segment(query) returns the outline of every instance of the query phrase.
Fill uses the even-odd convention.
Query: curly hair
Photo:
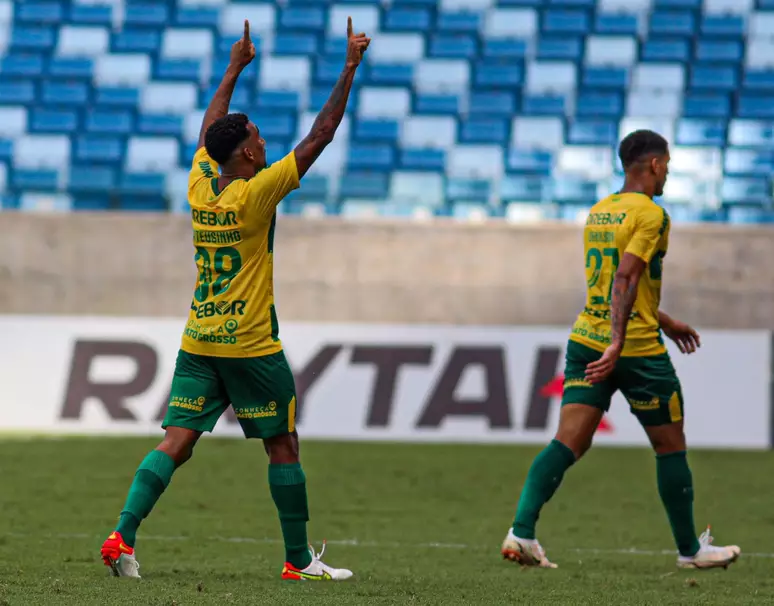
[[[637,130],[626,136],[620,143],[618,154],[624,169],[627,170],[634,164],[651,154],[663,155],[668,152],[668,142],[664,137],[650,130]]]
[[[225,164],[240,144],[248,138],[249,134],[247,127],[249,120],[248,116],[242,113],[231,113],[217,120],[210,125],[205,134],[205,148],[212,159],[219,164]]]

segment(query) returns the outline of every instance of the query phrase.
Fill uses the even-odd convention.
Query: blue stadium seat
[[[502,181],[500,191],[501,198],[505,203],[513,201],[526,202],[539,202],[547,198],[549,188],[549,183],[547,179],[543,177],[534,175],[506,175]]]
[[[744,73],[743,84],[745,89],[768,92],[774,90],[774,70],[768,69],[764,70],[754,69],[749,69]]]
[[[49,27],[15,27],[12,31],[10,47],[13,51],[22,52],[46,52],[52,50],[56,43],[56,29]]]
[[[16,167],[11,173],[11,186],[18,191],[53,192],[59,190],[59,174],[56,170],[42,169],[38,168],[32,169],[27,169]]]
[[[401,32],[418,31],[427,31],[431,29],[432,15],[430,10],[419,8],[391,8],[386,11],[383,23],[385,31],[397,31]]]
[[[137,130],[139,133],[153,135],[167,135],[182,136],[183,130],[183,121],[182,116],[161,114],[140,114],[137,123]]]
[[[766,176],[774,172],[774,150],[761,150],[737,148],[730,147],[725,150],[724,173],[731,176]]]
[[[696,43],[695,57],[699,61],[711,63],[731,63],[736,64],[741,63],[744,52],[744,47],[742,41],[732,40],[724,40],[702,39]]]
[[[611,120],[606,121],[590,119],[579,119],[570,124],[568,132],[568,142],[573,144],[586,145],[604,145],[615,146],[618,139],[618,122]]]
[[[90,4],[82,4],[74,2],[70,5],[69,17],[69,21],[75,24],[90,25],[103,25],[107,26],[112,25],[113,18],[112,13],[112,6],[108,5]]]
[[[556,34],[582,35],[590,32],[590,20],[589,15],[586,11],[578,10],[571,10],[549,9],[543,13],[542,30],[547,33]]]
[[[399,123],[394,120],[358,120],[355,125],[355,139],[366,142],[384,142],[395,143],[399,139],[400,133]]]
[[[445,170],[445,155],[444,151],[436,149],[427,149],[405,148],[400,151],[400,164],[401,168],[409,170],[420,170],[424,171],[431,170],[435,170],[441,172]]]
[[[156,64],[154,75],[155,78],[161,80],[184,81],[198,81],[200,77],[202,67],[198,60],[190,59],[172,59],[160,58]]]
[[[583,54],[583,39],[578,37],[543,36],[538,42],[536,57],[540,60],[563,60],[580,61]]]
[[[342,178],[340,192],[341,198],[359,198],[382,199],[386,198],[388,190],[388,180],[386,174],[381,173],[353,172],[347,172]]]
[[[457,115],[460,110],[460,100],[459,96],[452,94],[424,94],[418,93],[415,98],[414,113],[421,114]]]
[[[483,56],[490,59],[507,59],[511,60],[527,58],[529,46],[527,41],[518,39],[485,39],[483,42]]]
[[[513,94],[505,91],[497,91],[477,92],[473,91],[469,99],[468,113],[472,115],[480,114],[484,116],[509,118],[515,113],[516,107],[516,101]]]
[[[410,87],[414,79],[414,66],[410,64],[379,64],[371,66],[369,81],[378,86],[401,86]]]
[[[688,40],[667,38],[663,39],[656,38],[647,40],[643,43],[641,55],[642,60],[646,61],[667,62],[688,62],[690,57],[690,45]]]
[[[499,119],[475,118],[467,120],[463,120],[460,125],[458,141],[465,143],[477,143],[505,145],[509,138],[508,124],[505,120]]]
[[[34,1],[25,3],[17,3],[16,10],[15,20],[20,23],[35,25],[46,24],[51,24],[55,25],[61,22],[64,17],[64,6],[58,2],[43,2]]]
[[[69,83],[53,81],[43,82],[41,96],[42,102],[49,105],[77,106],[86,104],[89,100],[89,88],[87,84],[82,82]]]
[[[676,141],[678,145],[723,147],[726,143],[726,128],[727,124],[725,120],[681,119],[678,124],[676,135]]]
[[[629,35],[633,36],[638,34],[639,25],[637,16],[635,14],[619,13],[597,13],[595,18],[594,31],[599,34],[618,35]]]
[[[82,135],[76,139],[74,147],[74,159],[80,164],[96,164],[100,163],[119,164],[123,158],[124,150],[124,144],[120,137]]]
[[[730,206],[727,210],[727,219],[730,224],[769,224],[774,222],[774,214],[769,210],[753,206]]]
[[[651,14],[650,19],[649,31],[650,35],[691,37],[695,34],[696,28],[696,18],[694,12],[684,11],[660,10],[657,9]]]
[[[564,116],[566,113],[566,101],[565,97],[557,95],[525,95],[522,100],[522,114],[534,116]]]
[[[512,148],[508,154],[507,164],[508,170],[514,173],[526,173],[532,175],[538,175],[549,176],[553,170],[554,162],[553,156],[550,152],[539,150],[524,150],[517,148]]]
[[[277,110],[284,111],[297,111],[300,105],[299,93],[292,91],[262,90],[258,93],[257,101],[258,107],[260,111],[268,110],[271,111]]]
[[[372,143],[366,144],[356,143],[352,143],[349,149],[349,153],[347,161],[347,167],[353,171],[390,171],[395,165],[395,151],[392,145],[381,143]]]
[[[48,74],[54,78],[61,78],[70,80],[77,79],[91,79],[94,70],[92,60],[87,58],[72,58],[52,57],[48,66]]]
[[[30,105],[34,102],[36,93],[34,83],[28,80],[15,80],[0,81],[0,105],[14,104]]]
[[[617,118],[623,114],[624,105],[622,96],[616,92],[594,91],[583,91],[578,96],[576,108],[576,114],[581,117]]]
[[[72,133],[76,131],[78,127],[78,116],[75,111],[67,110],[62,110],[36,109],[32,111],[29,127],[30,132],[37,133]]]
[[[159,51],[161,44],[161,38],[158,31],[142,29],[127,29],[113,34],[111,42],[111,49],[113,52],[134,53],[147,53],[154,54]]]
[[[720,36],[725,36],[742,38],[745,34],[745,19],[740,15],[710,15],[704,14],[700,28],[701,35]]]
[[[491,185],[489,181],[478,179],[449,178],[446,183],[445,195],[447,199],[453,203],[461,201],[486,203],[489,201],[491,193],[490,189]]]
[[[694,66],[691,72],[690,87],[695,90],[710,91],[720,90],[729,92],[737,89],[739,82],[738,71],[735,67],[726,65],[717,66],[710,64],[699,64]]]
[[[729,123],[728,136],[728,140],[730,144],[739,146],[750,147],[757,147],[774,148],[774,123],[761,121],[738,119],[734,119]]]
[[[280,26],[283,30],[287,29],[292,30],[302,30],[321,31],[325,30],[326,18],[325,10],[321,7],[295,7],[291,6],[282,11],[280,15]]]
[[[454,35],[443,34],[432,36],[429,41],[429,49],[428,56],[440,58],[448,58],[471,59],[475,58],[478,51],[478,47],[476,39],[472,36],[468,35]]]
[[[737,116],[741,118],[762,119],[770,119],[774,118],[774,95],[755,95],[743,93],[738,98]]]
[[[759,177],[753,178],[731,177],[723,178],[721,196],[725,204],[756,204],[762,206],[771,204],[771,191],[768,179]]]
[[[134,117],[132,112],[126,111],[106,111],[98,110],[93,112],[88,112],[86,116],[85,126],[85,130],[90,133],[101,134],[129,134],[134,129]]]
[[[153,3],[148,2],[146,3],[128,3],[125,8],[124,24],[129,27],[136,26],[152,26],[161,27],[170,21],[169,14],[169,6],[162,2]]]
[[[685,95],[683,109],[683,116],[694,118],[726,118],[730,116],[731,110],[731,103],[728,94],[694,93],[689,93]]]
[[[102,106],[112,108],[136,108],[139,104],[139,92],[136,88],[118,87],[97,87],[95,101],[97,106]]]
[[[87,164],[74,167],[70,173],[68,191],[74,194],[87,194],[108,192],[115,188],[117,184],[117,178],[115,169],[102,166],[91,166]]]
[[[628,71],[624,68],[609,68],[587,67],[583,70],[581,83],[584,87],[601,89],[602,88],[618,89],[622,90],[625,89],[629,81],[629,76]]]
[[[43,56],[38,54],[20,54],[16,55],[7,55],[0,60],[0,74],[9,77],[17,77],[36,78],[42,76],[44,72],[44,63]]]
[[[474,68],[474,82],[476,87],[511,90],[519,87],[523,84],[524,76],[524,71],[522,63],[501,63],[497,64],[479,63]]]
[[[446,12],[442,11],[438,13],[437,22],[437,29],[441,32],[474,33],[478,32],[481,27],[481,16],[479,13],[465,12]]]

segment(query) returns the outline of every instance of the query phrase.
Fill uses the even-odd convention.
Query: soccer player
[[[585,307],[576,320],[567,345],[564,388],[559,427],[554,439],[534,460],[521,493],[515,519],[500,550],[504,558],[528,566],[554,568],[534,534],[540,511],[557,490],[566,471],[589,450],[595,432],[617,389],[622,392],[645,431],[656,454],[658,488],[679,552],[677,567],[705,569],[727,566],[740,556],[739,546],[714,547],[708,530],[697,539],[694,526],[692,477],[686,457],[681,388],[660,333],[672,339],[683,354],[692,354],[701,343],[694,329],[659,310],[662,278],[662,261],[667,252],[670,224],[668,213],[651,199],[663,194],[670,157],[667,141],[657,133],[642,130],[631,133],[620,144],[619,155],[626,174],[623,189],[592,206],[584,230],[584,240],[587,293]]]
[[[198,278],[176,365],[168,408],[162,427],[166,430],[164,440],[142,461],[136,473],[116,528],[102,546],[101,555],[114,576],[140,577],[134,549],[137,530],[169,484],[175,470],[191,458],[195,445],[203,432],[211,432],[225,409],[231,404],[246,438],[261,438],[269,459],[268,480],[283,534],[286,558],[280,578],[288,580],[345,580],[354,573],[325,565],[309,546],[306,527],[309,517],[304,473],[299,461],[298,435],[295,429],[296,398],[294,381],[279,339],[273,288],[273,251],[277,205],[299,182],[332,139],[343,117],[357,68],[371,40],[363,34],[353,34],[351,18],[348,22],[346,59],[342,73],[307,136],[285,158],[266,168],[265,142],[255,124],[245,114],[227,114],[230,100],[239,76],[256,55],[246,20],[242,39],[232,46],[229,66],[205,114],[189,180],[188,199],[192,210],[193,238]]]

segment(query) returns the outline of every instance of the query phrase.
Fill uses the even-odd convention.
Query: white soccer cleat
[[[559,567],[547,559],[545,551],[537,540],[532,540],[520,538],[515,536],[512,529],[509,529],[508,533],[502,545],[501,552],[504,559],[512,561],[524,566],[533,567],[550,568],[554,569]]]
[[[101,548],[101,554],[104,564],[109,567],[112,576],[119,577],[141,578],[139,574],[139,564],[136,559],[135,549],[126,545],[121,534],[117,532],[112,532]]]
[[[322,551],[316,555],[310,545],[310,551],[312,555],[312,562],[305,569],[298,569],[287,561],[284,566],[280,577],[284,580],[301,580],[324,581],[341,581],[349,579],[353,576],[353,572],[347,569],[338,569],[327,565],[320,560],[323,555],[327,544],[324,541]]]
[[[721,567],[725,569],[739,558],[741,551],[739,547],[735,545],[727,546],[712,546],[713,538],[710,534],[709,526],[706,531],[700,535],[699,539],[700,547],[699,551],[692,557],[684,556],[679,556],[677,562],[678,568],[689,569],[708,569]]]

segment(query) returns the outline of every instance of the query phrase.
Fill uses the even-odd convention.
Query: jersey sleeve
[[[293,150],[284,158],[258,173],[255,177],[249,180],[246,188],[247,204],[249,208],[263,216],[268,217],[273,215],[279,202],[289,193],[298,188],[300,184],[295,155]]]
[[[209,156],[204,145],[196,151],[189,176],[188,187],[188,191],[189,195],[203,183],[209,185],[210,180],[218,176],[218,164]]]
[[[636,218],[634,232],[630,241],[624,252],[632,254],[638,257],[647,263],[651,261],[658,247],[661,240],[669,226],[669,218],[665,211],[661,208],[657,207],[651,208],[643,209]]]

